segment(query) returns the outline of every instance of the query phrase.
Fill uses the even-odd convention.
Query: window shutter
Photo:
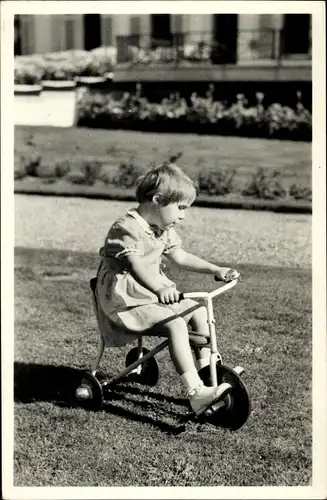
[[[113,21],[112,16],[103,15],[102,18],[102,39],[103,45],[108,46],[114,45],[113,44]]]
[[[130,34],[133,35],[140,35],[140,17],[138,16],[132,16],[130,19]]]
[[[130,45],[132,45],[138,47],[140,46],[140,34],[141,30],[140,23],[140,17],[138,16],[132,16],[130,19],[130,33],[129,40]]]
[[[74,47],[74,21],[72,17],[73,16],[67,15],[65,22],[65,46],[66,50],[73,49]]]
[[[30,15],[21,15],[21,26],[22,48],[22,54],[30,54],[34,52],[34,37],[35,39],[34,26],[33,17]]]
[[[181,34],[183,33],[183,16],[181,15],[174,15],[173,18],[174,19],[173,24],[173,29],[174,33]]]

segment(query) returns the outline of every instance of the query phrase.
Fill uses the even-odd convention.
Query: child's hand
[[[229,268],[220,268],[216,271],[215,275],[218,280],[224,281],[227,283],[231,281],[240,277],[240,273],[237,270]]]
[[[175,287],[163,287],[155,292],[159,300],[159,302],[166,304],[171,304],[177,302],[179,302],[180,298],[180,294]]]

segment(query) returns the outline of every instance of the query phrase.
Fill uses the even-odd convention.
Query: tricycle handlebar
[[[239,280],[235,279],[227,283],[222,286],[211,292],[195,292],[181,293],[180,297],[181,301],[182,299],[191,298],[208,298],[210,297],[211,299],[223,293],[232,288],[236,285]]]

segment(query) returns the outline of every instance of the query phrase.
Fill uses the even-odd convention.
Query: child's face
[[[163,230],[166,230],[174,226],[179,223],[185,218],[185,214],[190,205],[184,202],[180,202],[176,203],[171,203],[165,206],[157,205],[158,209],[157,213],[158,217],[158,227]]]

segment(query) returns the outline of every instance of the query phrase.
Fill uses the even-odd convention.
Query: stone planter
[[[41,100],[44,111],[44,126],[67,127],[71,127],[75,125],[76,121],[76,82],[72,81],[54,81],[49,80],[45,81],[42,81],[43,90],[41,96]]]
[[[38,95],[41,93],[42,89],[42,85],[38,84],[26,85],[28,84],[15,84],[14,87],[14,94],[17,95]]]
[[[44,120],[43,114],[44,115],[41,102],[42,85],[28,85],[14,84],[14,107],[15,125],[30,125],[34,126],[41,125]]]
[[[76,82],[70,81],[43,81],[41,86],[37,89],[33,86],[15,86],[15,125],[49,126],[62,127],[71,127],[75,125],[76,121]]]
[[[86,86],[90,86],[99,84],[103,83],[107,81],[107,78],[98,76],[78,76],[80,77],[76,77],[75,80],[76,81],[78,85]]]
[[[79,89],[95,90],[95,91],[104,89],[108,89],[113,80],[113,73],[108,72],[101,76],[76,76],[75,80]]]

